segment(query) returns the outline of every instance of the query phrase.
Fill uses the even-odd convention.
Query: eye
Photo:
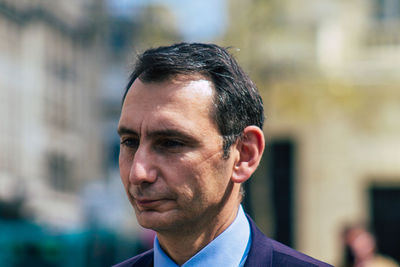
[[[125,138],[121,140],[120,144],[123,146],[130,148],[136,149],[139,145],[139,140],[136,138]]]
[[[169,139],[163,139],[165,140],[160,140],[157,146],[162,149],[175,149],[180,148],[185,146],[185,143],[179,140]]]

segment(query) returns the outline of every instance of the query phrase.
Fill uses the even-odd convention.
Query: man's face
[[[130,202],[134,208],[139,223],[144,227],[153,229],[157,231],[180,231],[189,230],[188,226],[193,227],[204,225],[213,221],[214,217],[219,213],[232,190],[231,178],[233,165],[232,159],[223,160],[222,139],[215,123],[210,116],[212,107],[213,90],[212,83],[205,79],[185,80],[180,78],[159,83],[144,83],[137,79],[130,89],[123,104],[119,126],[121,146],[119,161],[121,177]]]

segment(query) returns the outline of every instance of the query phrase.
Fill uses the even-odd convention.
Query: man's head
[[[264,147],[264,138],[261,130],[263,119],[261,99],[255,87],[233,59],[225,50],[214,45],[196,44],[180,44],[172,46],[149,50],[140,56],[125,93],[118,130],[121,140],[121,147],[119,160],[121,177],[129,199],[135,210],[138,221],[142,226],[153,229],[161,233],[179,233],[208,230],[218,232],[235,215],[240,201],[240,188],[242,183],[248,179],[258,166]]]
[[[175,45],[150,49],[139,56],[134,69],[132,73],[124,95],[123,100],[125,99],[128,92],[134,81],[138,78],[143,82],[147,83],[152,82],[161,82],[170,79],[175,76],[201,76],[211,81],[215,90],[214,93],[212,115],[223,138],[223,145],[224,157],[229,157],[229,148],[240,136],[246,126],[254,125],[262,129],[264,121],[263,104],[257,89],[253,83],[231,55],[225,49],[213,44],[191,43],[181,43]]]

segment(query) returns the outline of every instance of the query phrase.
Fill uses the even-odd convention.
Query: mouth
[[[167,201],[169,200],[165,199],[145,199],[135,198],[134,201],[137,207],[140,211],[149,210],[155,210],[161,206],[161,205]]]

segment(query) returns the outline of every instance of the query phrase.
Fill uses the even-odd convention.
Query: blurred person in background
[[[262,129],[264,120],[262,100],[255,86],[228,51],[214,44],[181,43],[175,45],[148,50],[139,56],[124,95],[118,130],[121,143],[119,161],[121,178],[140,225],[156,231],[153,249],[114,266],[120,267],[129,266],[281,266],[331,266],[294,250],[265,236],[245,213],[240,203],[243,195],[242,185],[258,167],[264,148],[264,137]]]
[[[376,242],[374,236],[369,232],[361,225],[346,227],[344,231],[345,253],[344,267],[399,267],[399,265],[392,259],[388,257],[381,255],[377,253]]]

